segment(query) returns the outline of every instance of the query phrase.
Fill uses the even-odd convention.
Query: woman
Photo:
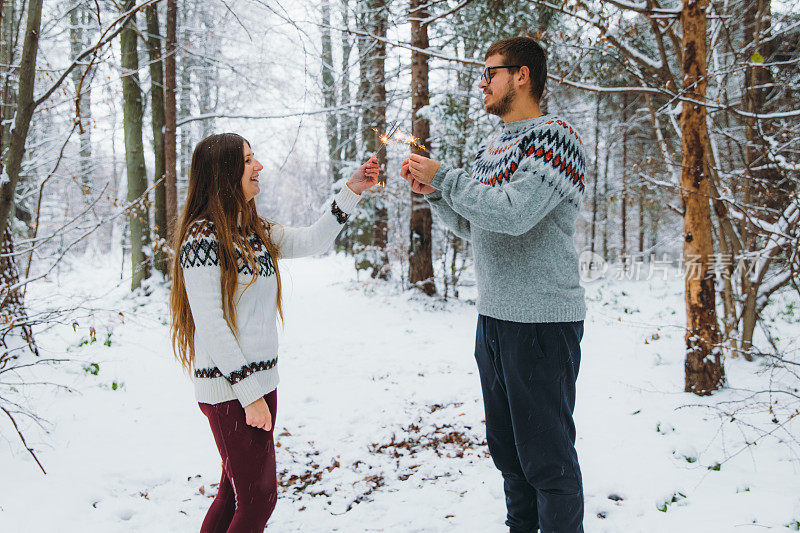
[[[314,255],[328,249],[361,198],[360,194],[378,182],[378,162],[374,157],[359,168],[333,200],[330,208],[311,227],[291,228],[265,221],[258,216],[253,198],[259,193],[259,173],[263,167],[255,158],[248,142],[239,135],[228,133],[209,136],[198,144],[192,156],[187,201],[176,229],[175,242],[179,257],[173,262],[171,300],[173,349],[183,366],[193,374],[196,399],[208,419],[223,465],[219,491],[203,522],[201,532],[262,532],[278,499],[273,434],[276,413],[277,361],[277,314],[282,320],[281,283],[277,259]]]

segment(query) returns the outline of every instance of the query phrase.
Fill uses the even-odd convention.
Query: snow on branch
[[[557,5],[545,0],[529,0],[533,3],[567,15],[577,20],[591,25],[600,30],[602,39],[607,41],[617,49],[640,66],[653,73],[661,72],[665,66],[657,62],[641,52],[631,45],[626,42],[620,37],[613,35],[607,24],[604,23],[599,16],[586,10],[587,15],[582,15],[574,11],[567,10],[562,6]]]
[[[279,119],[328,113],[330,112],[362,107],[363,103],[348,104],[318,109],[310,111],[302,111],[285,113],[273,115],[250,115],[217,113],[210,113],[186,117],[177,122],[176,126],[181,126],[191,122],[217,118],[262,120],[271,119]]]
[[[51,96],[58,88],[72,71],[79,66],[83,65],[82,60],[91,55],[94,57],[87,68],[88,69],[96,56],[97,52],[104,46],[113,40],[124,28],[128,21],[132,19],[136,13],[148,6],[161,0],[146,0],[122,14],[116,19],[110,23],[109,27],[104,30],[96,44],[84,50],[74,58],[71,64],[64,70],[59,78],[37,99],[33,103],[34,108],[39,106]]]

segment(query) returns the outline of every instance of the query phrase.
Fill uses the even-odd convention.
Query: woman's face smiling
[[[260,191],[259,182],[259,173],[264,167],[256,160],[250,147],[247,143],[243,143],[244,166],[244,170],[241,183],[246,203],[255,197]]]

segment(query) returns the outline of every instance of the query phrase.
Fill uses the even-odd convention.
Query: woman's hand
[[[354,192],[359,195],[376,184],[378,180],[379,172],[379,163],[376,157],[373,156],[356,170],[348,181],[347,186]]]
[[[408,182],[413,192],[421,194],[431,194],[437,190],[431,186],[421,183],[413,178],[411,175],[409,166],[410,162],[408,158],[402,162],[400,174],[402,178]]]
[[[272,430],[272,417],[264,397],[262,397],[245,407],[246,422],[248,425],[268,431]]]

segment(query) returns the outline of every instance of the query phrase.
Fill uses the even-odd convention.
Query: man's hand
[[[413,178],[410,173],[409,167],[410,161],[407,159],[402,162],[400,176],[409,183],[413,192],[426,195],[436,191],[437,190],[429,185],[423,184]]]
[[[428,186],[432,181],[441,164],[440,162],[415,154],[411,154],[408,159],[409,161],[409,170],[412,177],[417,181]]]
[[[268,431],[272,430],[272,417],[264,397],[262,397],[245,407],[246,422],[248,425]]]
[[[373,156],[356,170],[348,181],[347,186],[354,192],[359,195],[376,184],[379,176],[379,163],[377,158]]]

